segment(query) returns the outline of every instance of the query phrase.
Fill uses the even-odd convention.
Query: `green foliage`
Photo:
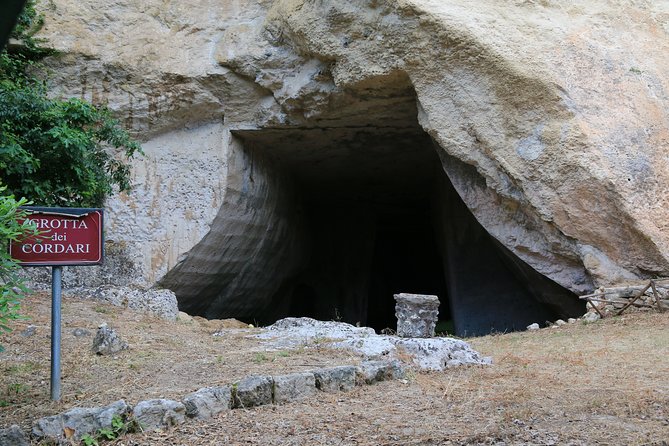
[[[268,361],[270,359],[264,353],[258,352],[260,353],[256,353],[254,359],[252,360],[256,363],[260,363]]]
[[[83,445],[88,446],[97,446],[99,445],[98,441],[89,434],[86,434],[82,436],[81,440]]]
[[[124,149],[125,158],[131,158],[140,148],[111,116],[108,110],[96,107],[79,99],[55,100],[47,97],[46,89],[42,83],[24,79],[11,80],[16,60],[11,60],[6,53],[0,56],[0,176],[11,192],[17,196],[24,196],[41,205],[52,206],[73,206],[92,207],[101,206],[105,198],[112,193],[114,184],[122,191],[130,189],[129,166],[115,158],[110,152],[108,146]]]
[[[36,204],[48,206],[68,206],[97,207],[102,205],[105,198],[112,193],[115,187],[126,192],[130,187],[128,160],[141,151],[140,147],[111,115],[108,109],[95,106],[80,99],[55,99],[48,97],[45,82],[32,74],[39,71],[39,59],[49,52],[37,47],[31,35],[42,25],[30,1],[20,18],[14,36],[26,45],[17,51],[0,53],[0,178],[13,195],[27,197]],[[116,148],[126,160],[120,160],[111,152]]]
[[[12,405],[17,403],[17,398],[22,394],[28,391],[29,387],[24,384],[16,382],[14,382],[7,385],[5,391],[4,398],[0,399],[0,407],[8,407]]]
[[[20,383],[12,383],[7,386],[7,392],[8,394],[12,393],[16,395],[20,394],[26,391],[28,389],[27,388],[24,384]]]
[[[20,298],[28,292],[23,279],[18,273],[19,268],[15,261],[9,257],[8,246],[11,241],[16,241],[23,237],[37,234],[37,230],[31,222],[24,220],[26,213],[18,208],[29,203],[24,199],[16,200],[13,195],[5,195],[7,187],[0,187],[0,333],[10,331],[8,323],[19,318],[18,307]],[[4,350],[0,344],[0,351]]]
[[[29,46],[36,47],[36,43],[32,36],[43,26],[44,22],[43,18],[36,12],[33,1],[28,1],[20,15],[18,16],[16,25],[11,34],[11,37],[22,40]]]
[[[82,444],[86,446],[98,446],[100,441],[110,441],[115,440],[126,433],[135,432],[140,430],[138,423],[133,417],[123,417],[119,415],[114,415],[111,422],[111,426],[107,428],[102,428],[92,435],[86,434],[81,437]]]

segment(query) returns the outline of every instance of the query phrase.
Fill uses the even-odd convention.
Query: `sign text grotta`
[[[24,266],[91,265],[103,263],[103,209],[62,208],[47,208],[25,207],[29,214],[27,218],[35,224],[39,232],[38,236],[27,238],[10,244],[10,255]]]

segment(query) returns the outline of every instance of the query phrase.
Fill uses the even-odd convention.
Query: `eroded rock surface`
[[[184,397],[183,403],[188,417],[200,419],[209,418],[216,415],[221,412],[231,409],[232,397],[231,387],[211,387],[203,388]]]
[[[257,337],[268,340],[267,348],[282,349],[313,347],[321,345],[349,350],[372,360],[379,358],[395,358],[400,354],[408,356],[417,368],[428,370],[443,370],[450,367],[465,365],[483,365],[491,363],[491,359],[482,356],[463,341],[450,338],[404,338],[376,334],[373,329],[366,327],[356,327],[346,323],[329,321],[317,321],[310,318],[288,318],[277,321]],[[375,361],[381,363],[388,365],[386,361]]]
[[[292,200],[293,185],[267,160],[251,147],[261,145],[261,138],[234,136],[249,130],[292,130],[289,140],[308,139],[307,129],[349,128],[333,145],[361,135],[349,129],[363,127],[395,131],[416,120],[434,143],[449,180],[480,224],[502,245],[541,274],[576,293],[634,278],[669,274],[668,160],[669,60],[669,13],[663,3],[599,0],[577,5],[556,1],[529,2],[485,0],[474,4],[466,0],[334,1],[311,2],[296,0],[180,3],[159,1],[90,3],[56,0],[45,6],[46,25],[41,35],[64,55],[52,60],[54,94],[81,96],[110,106],[143,140],[147,156],[134,167],[135,193],[109,201],[109,245],[117,260],[91,274],[90,280],[147,286],[162,280],[194,314],[236,315],[272,305],[270,300],[304,263],[308,243],[299,238],[301,207]],[[538,292],[543,303],[557,307],[566,299],[561,293]],[[311,145],[305,144],[297,165],[309,160]],[[361,277],[345,277],[349,281],[366,285]],[[367,159],[384,159],[383,152]]]
[[[0,429],[0,446],[27,446],[30,444],[27,438],[24,433],[18,425],[13,425],[7,428]]]

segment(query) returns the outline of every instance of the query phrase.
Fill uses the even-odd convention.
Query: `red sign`
[[[33,221],[39,231],[39,235],[10,243],[10,256],[24,266],[54,266],[77,265],[92,265],[101,264],[103,260],[103,209],[57,208],[43,208],[25,207],[29,214],[27,219]]]

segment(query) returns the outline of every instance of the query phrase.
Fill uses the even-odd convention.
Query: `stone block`
[[[395,379],[402,379],[405,375],[404,368],[399,360],[370,360],[368,361],[364,361],[357,369],[359,379],[366,384],[372,384],[376,382]]]
[[[282,404],[306,398],[316,393],[316,383],[314,374],[310,372],[297,373],[273,377],[274,383],[274,403],[278,404]]]
[[[63,439],[67,436],[77,440],[86,434],[90,434],[104,428],[110,428],[114,416],[123,416],[129,411],[129,407],[122,399],[107,406],[99,408],[74,408],[68,411],[58,415],[42,418],[33,423],[32,435],[38,438],[47,438],[53,440],[59,440]]]
[[[437,296],[431,295],[423,295],[415,294],[401,293],[395,295],[397,324],[397,335],[401,337],[414,338],[427,338],[434,337],[436,323],[438,319],[438,314],[439,300]]]
[[[133,408],[133,416],[143,430],[147,431],[154,430],[167,426],[177,425],[184,422],[186,410],[184,405],[180,402],[166,399],[153,399],[140,402]]]
[[[250,376],[243,379],[233,387],[233,408],[245,408],[273,403],[273,379],[269,376]]]
[[[12,425],[11,427],[4,429],[0,429],[0,446],[29,446],[29,442],[24,433],[18,425]]]
[[[190,418],[204,419],[212,417],[221,412],[231,409],[232,405],[232,392],[231,387],[211,387],[203,388],[186,396],[183,401],[186,411],[186,415]]]
[[[138,311],[148,312],[170,321],[176,321],[179,312],[176,296],[172,291],[165,289],[142,289],[131,287],[105,285],[97,288],[92,291],[87,287],[77,290],[73,290],[73,293],[84,298],[91,298],[103,301],[116,306],[125,307]]]
[[[329,392],[347,391],[352,389],[356,383],[356,375],[357,367],[353,366],[339,366],[337,367],[320,369],[313,371],[315,378],[317,388],[322,391]]]

